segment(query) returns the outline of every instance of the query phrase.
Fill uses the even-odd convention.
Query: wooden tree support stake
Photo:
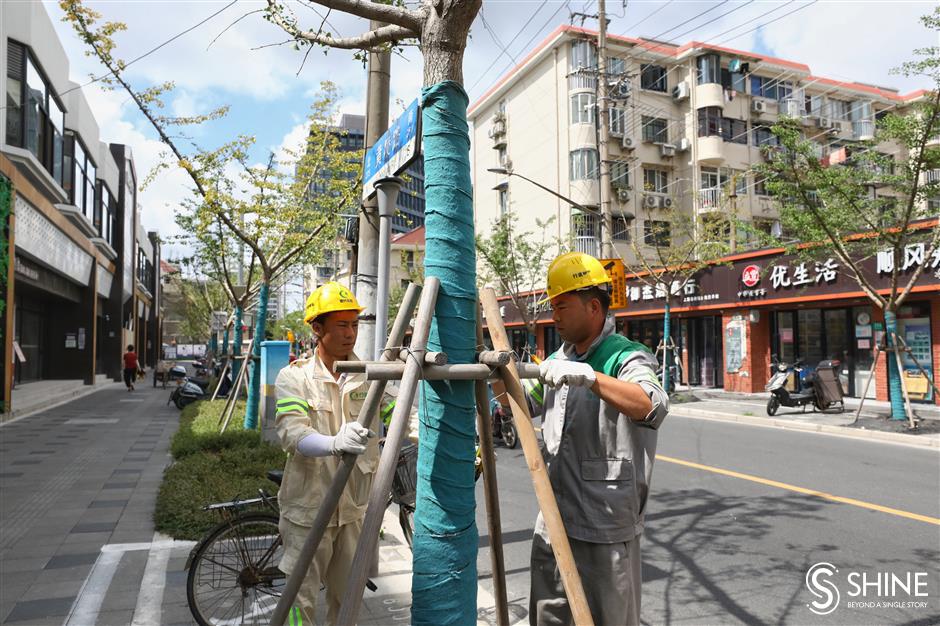
[[[486,381],[478,379],[475,383],[475,395],[477,407],[478,427],[483,475],[488,530],[490,538],[490,551],[492,567],[497,626],[509,626],[508,605],[508,597],[505,579],[505,563],[504,559],[495,453],[493,447],[493,419],[489,409],[488,387]],[[476,334],[478,346],[483,346],[483,332],[480,312],[478,307]],[[505,366],[509,361],[509,353],[501,352],[483,352],[479,355],[494,355],[501,359],[505,354]]]
[[[522,386],[514,362],[509,363],[498,370],[506,387],[515,422],[528,466],[532,476],[537,498],[549,536],[550,542],[568,600],[574,623],[580,626],[593,626],[593,620],[578,571],[571,550],[570,545],[538,444]],[[483,289],[481,297],[493,344],[496,350],[510,351],[510,344],[503,323],[495,293],[491,288]]]

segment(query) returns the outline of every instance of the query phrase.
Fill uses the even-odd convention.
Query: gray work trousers
[[[595,626],[638,626],[640,622],[641,588],[642,579],[641,572],[640,535],[631,541],[608,544],[591,543],[569,538],[573,556],[579,572]],[[537,532],[533,538],[531,554],[531,580],[529,618],[530,626],[575,626],[551,546]]]

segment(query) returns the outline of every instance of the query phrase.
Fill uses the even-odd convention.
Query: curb
[[[940,435],[929,435],[921,436],[887,432],[849,428],[824,424],[804,423],[780,420],[773,418],[764,418],[694,409],[678,408],[670,412],[675,415],[697,419],[706,419],[725,422],[735,422],[744,424],[810,432],[815,432],[838,435],[852,438],[904,444],[924,448],[940,450]]]

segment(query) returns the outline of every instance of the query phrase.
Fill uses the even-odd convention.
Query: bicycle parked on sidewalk
[[[206,505],[202,510],[218,512],[223,521],[205,535],[192,550],[187,561],[187,600],[193,617],[200,626],[268,625],[286,581],[286,575],[278,568],[283,552],[283,544],[279,531],[279,510],[276,497],[260,488],[259,497]],[[416,476],[417,444],[406,444],[400,453],[388,504],[395,503],[399,506],[399,523],[410,548],[412,542]],[[283,474],[279,469],[267,472],[268,479],[279,485]],[[372,591],[377,588],[370,582],[366,584]]]

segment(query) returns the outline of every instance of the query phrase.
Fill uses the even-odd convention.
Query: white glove
[[[343,423],[338,432],[333,439],[331,451],[333,455],[338,456],[346,452],[359,455],[365,452],[368,439],[376,435],[357,422],[349,422]]]
[[[573,386],[592,387],[596,381],[596,373],[588,363],[557,359],[548,359],[539,364],[540,379],[546,384],[553,387],[559,387],[566,384]]]

